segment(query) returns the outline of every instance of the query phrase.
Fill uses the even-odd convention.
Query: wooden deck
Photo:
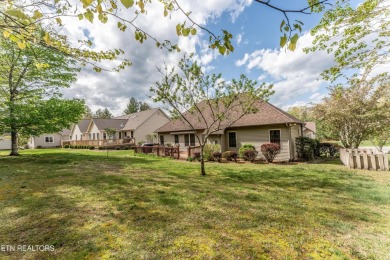
[[[70,145],[77,146],[75,145],[88,146],[93,146],[97,147],[102,146],[107,146],[122,145],[127,144],[132,146],[135,145],[135,139],[133,138],[129,138],[125,139],[113,139],[107,140],[109,139],[101,140],[72,140],[62,141],[62,147],[64,147],[64,145]]]

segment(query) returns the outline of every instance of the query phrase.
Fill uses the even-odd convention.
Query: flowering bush
[[[261,145],[261,151],[264,156],[267,160],[269,162],[273,162],[273,161],[276,156],[276,155],[280,153],[280,146],[279,144],[271,143],[268,143]]]
[[[218,152],[214,152],[212,155],[214,160],[218,162],[220,162],[222,157],[222,153]]]
[[[254,145],[250,144],[245,144],[241,146],[239,150],[239,154],[240,158],[244,158],[242,159],[247,160],[244,156],[244,152],[248,150],[252,150],[254,151],[256,150]]]
[[[248,149],[243,152],[243,156],[244,160],[252,162],[254,161],[257,155],[257,151],[249,149]]]

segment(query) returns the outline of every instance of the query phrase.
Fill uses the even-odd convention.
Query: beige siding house
[[[257,113],[245,115],[237,121],[227,127],[219,129],[208,138],[208,143],[220,144],[222,151],[238,151],[241,146],[245,144],[253,144],[259,152],[262,144],[267,143],[278,143],[281,147],[281,151],[274,160],[279,161],[287,161],[296,159],[295,138],[302,135],[303,122],[282,110],[264,101],[259,101],[256,105],[258,109]],[[200,145],[196,136],[203,138],[206,129],[204,125],[193,119],[193,124],[195,127],[195,131],[182,119],[177,119],[171,121],[155,131],[159,134],[160,143],[164,144],[166,143],[179,144],[181,150],[185,150],[189,146],[195,146]],[[262,157],[260,151],[258,157]]]
[[[316,138],[316,126],[315,122],[305,122],[303,129],[303,134],[306,138],[307,137],[314,139]]]
[[[10,134],[5,134],[0,136],[0,150],[11,150],[12,143],[11,142],[11,138]]]
[[[32,136],[29,140],[27,144],[27,147],[32,149],[40,147],[44,148],[48,148],[59,147],[62,145],[62,141],[66,141],[70,139],[70,129],[63,129],[63,130],[57,133],[43,134],[39,136]]]

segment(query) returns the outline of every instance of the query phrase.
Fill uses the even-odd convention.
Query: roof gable
[[[153,108],[155,109],[151,109],[134,113],[126,115],[116,117],[113,119],[126,119],[127,121],[124,127],[123,126],[123,130],[134,130],[136,129],[142,124],[150,117],[159,110],[161,112],[166,116],[161,110],[160,108]]]

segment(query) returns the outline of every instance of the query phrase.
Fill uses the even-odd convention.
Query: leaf
[[[81,20],[85,17],[81,14],[79,14],[78,17],[79,20]]]
[[[176,31],[178,36],[182,35],[181,34],[181,24],[180,23],[176,25]]]
[[[121,0],[121,2],[124,6],[124,7],[128,9],[129,8],[133,6],[134,4],[134,0]]]
[[[18,42],[17,44],[20,49],[25,49],[26,48],[26,44],[22,42]]]
[[[196,35],[197,31],[196,28],[192,28],[191,31],[191,35]]]
[[[166,8],[164,10],[164,17],[168,16],[168,12]]]
[[[100,15],[103,11],[103,10],[101,6],[102,5],[98,5],[96,8],[97,11]]]
[[[46,44],[50,44],[51,42],[50,35],[46,32],[44,37],[43,38]]]
[[[290,51],[294,51],[296,48],[297,41],[299,37],[298,34],[295,34],[291,39],[288,48]]]
[[[94,15],[91,11],[88,10],[85,14],[84,12],[84,17],[89,21],[92,23],[93,23]]]
[[[10,34],[10,32],[6,31],[4,31],[3,34],[5,38],[9,38]]]
[[[88,7],[89,6],[93,3],[93,0],[81,0],[81,2],[84,6],[84,8]]]
[[[287,37],[285,33],[284,36],[283,35],[280,39],[280,47],[282,47],[283,48],[287,42]]]
[[[224,46],[219,46],[219,50],[220,54],[224,55],[226,51],[226,47]]]
[[[285,24],[285,21],[283,20],[280,26],[280,30],[282,33],[282,29]]]
[[[9,9],[4,12],[7,14],[7,15],[15,17],[19,19],[26,19],[24,20],[28,19],[28,16],[24,14],[21,10],[17,9]]]
[[[37,10],[35,10],[34,13],[33,17],[36,19],[39,19],[43,17],[42,13]]]
[[[56,18],[56,20],[57,24],[61,25],[62,21],[60,18]]]

